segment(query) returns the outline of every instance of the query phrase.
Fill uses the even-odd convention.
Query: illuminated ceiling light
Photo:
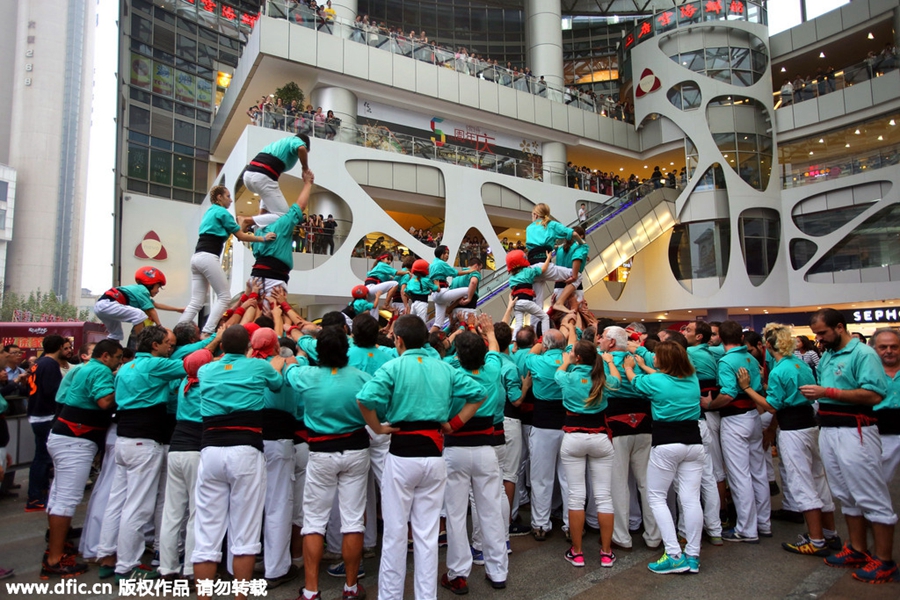
[[[859,129],[856,129],[854,133],[856,135],[860,135],[860,133],[861,133]]]
[[[848,142],[846,145],[845,143],[845,148],[850,148],[850,144]]]
[[[624,168],[622,167],[620,167],[620,171],[624,171]]]
[[[867,36],[867,39],[872,40],[876,39],[875,38],[873,33],[871,32],[869,32]]]
[[[670,166],[674,166],[674,162],[670,162]]]
[[[520,236],[521,235],[518,231],[516,234],[516,236]]]
[[[882,135],[879,135],[877,139],[879,141],[883,141],[884,139]]]
[[[749,308],[745,308],[744,311],[749,311]]]
[[[815,152],[811,151],[810,150],[809,155],[813,155],[814,153]]]
[[[821,137],[818,141],[819,144],[824,143],[824,139],[822,138]]]
[[[780,71],[780,72],[785,73],[786,71],[786,67],[782,67]]]
[[[824,52],[820,52],[819,58],[825,58],[825,54]]]
[[[728,158],[728,154],[724,154],[723,156],[724,158]]]
[[[895,126],[896,124],[894,119],[892,119],[889,121],[889,125],[891,126]]]
[[[691,313],[692,313],[692,310],[689,310],[686,312]]]
[[[646,165],[645,164],[643,168],[645,169],[648,169],[648,166]]]

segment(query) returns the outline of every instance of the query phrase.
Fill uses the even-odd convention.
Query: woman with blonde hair
[[[581,236],[552,217],[549,206],[544,203],[538,203],[532,211],[532,223],[526,227],[526,249],[530,265],[541,265],[553,250],[557,239],[575,240],[580,243],[584,242]],[[538,283],[546,281],[565,281],[572,275],[571,269],[558,266],[554,263],[550,263],[545,274],[535,281],[535,303],[542,307],[544,296],[544,286]]]
[[[211,189],[209,193],[211,205],[202,218],[199,229],[199,237],[191,263],[192,285],[191,299],[178,322],[193,321],[203,306],[207,297],[208,287],[212,286],[217,298],[210,308],[210,312],[203,328],[203,333],[209,335],[216,331],[216,327],[230,300],[228,282],[220,262],[221,253],[229,235],[233,235],[242,242],[266,242],[274,240],[276,235],[273,231],[262,237],[243,232],[229,209],[232,203],[231,193],[226,186],[218,185]]]
[[[835,531],[834,505],[819,452],[817,423],[811,401],[799,392],[801,386],[817,383],[811,367],[794,353],[795,343],[788,326],[769,323],[763,332],[766,347],[777,362],[770,372],[765,397],[753,390],[747,369],[739,369],[738,384],[761,409],[774,414],[778,424],[777,447],[785,469],[786,487],[790,489],[795,503],[806,520],[808,532],[799,536],[796,543],[782,543],[782,548],[789,552],[806,555],[827,557],[835,550],[841,549],[841,542]]]

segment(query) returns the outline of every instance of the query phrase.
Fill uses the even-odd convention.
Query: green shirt
[[[76,376],[72,379],[66,398],[66,404],[73,407],[90,410],[101,410],[97,403],[98,399],[105,397],[115,392],[116,380],[111,369],[98,360],[93,358],[75,372]]]
[[[279,390],[264,389],[265,401],[265,408],[270,409],[279,410],[292,415],[296,414],[297,395],[291,387],[283,384]],[[265,359],[267,363],[271,363],[273,356]]]
[[[380,367],[391,359],[386,353],[379,351],[378,347],[364,348],[354,345],[351,341],[348,353],[348,365],[356,368],[372,376]]]
[[[446,282],[448,277],[456,277],[458,274],[458,270],[441,259],[437,258],[430,264],[428,279],[432,281],[439,280],[442,282]]]
[[[717,378],[717,363],[720,356],[716,355],[708,344],[698,344],[687,349],[688,358],[695,369],[699,380],[711,380],[715,381]]]
[[[148,288],[140,283],[132,285],[120,286],[116,288],[126,296],[129,305],[144,311],[155,308]]]
[[[376,278],[383,282],[390,281],[396,276],[397,270],[388,263],[381,261],[379,261],[371,270],[367,272],[366,277]]]
[[[186,376],[182,362],[162,357],[157,357],[145,352],[138,352],[133,360],[123,366],[119,369],[115,379],[116,402],[119,409],[124,410],[146,408],[161,404],[167,404],[169,397],[169,383],[174,380],[180,380]]]
[[[572,240],[573,235],[573,230],[567,227],[558,221],[550,220],[545,227],[539,219],[526,227],[526,248],[530,250],[537,247],[542,247],[546,248],[554,246],[556,239],[562,239]]]
[[[785,356],[777,362],[769,374],[766,395],[766,401],[775,411],[794,406],[802,406],[807,405],[812,402],[799,392],[799,386],[816,384],[815,378],[810,367],[803,361],[792,356]]]
[[[225,354],[220,360],[203,365],[198,372],[200,383],[201,406],[200,410],[202,417],[218,416],[243,411],[259,411],[265,408],[265,390],[277,391],[282,387],[284,380],[281,374],[273,368],[264,360],[252,359],[240,354]]]
[[[207,347],[213,340],[217,336],[214,332],[210,337],[191,343],[176,347],[170,358],[174,360],[182,360],[187,356],[193,352]]]
[[[302,335],[296,342],[299,349],[306,353],[309,358],[316,362],[318,361],[317,344],[317,338],[310,335]]]
[[[477,292],[481,276],[480,271],[475,271],[465,275],[460,275],[453,277],[449,286],[452,289],[468,288],[473,277],[477,280],[476,289]]]
[[[695,374],[679,378],[660,372],[649,374],[637,374],[631,383],[639,392],[650,399],[652,416],[654,421],[668,422],[698,420],[700,416],[700,391],[699,380]]]
[[[240,231],[240,227],[228,210],[217,204],[211,204],[210,208],[205,212],[200,224],[199,231],[199,235],[211,235],[219,237],[226,237]]]
[[[630,353],[626,351],[621,351],[616,350],[609,352],[612,356],[613,362],[619,372],[622,376],[622,380],[617,388],[610,390],[607,398],[645,398],[644,394],[635,388],[633,384],[625,377],[624,360]],[[604,360],[604,367],[608,381],[611,377],[610,370],[608,365]],[[641,369],[635,364],[635,373]]]
[[[522,396],[521,379],[517,365],[511,356],[507,353],[500,353],[501,361],[501,380],[506,393],[506,398],[510,403],[515,402]]]
[[[883,398],[887,395],[888,389],[883,368],[880,359],[873,349],[861,343],[856,338],[852,338],[843,349],[836,351],[828,350],[822,355],[817,370],[819,385],[829,387],[846,390],[863,389],[875,392]],[[819,399],[819,403],[842,404],[841,401],[824,397]]]
[[[406,294],[426,295],[439,290],[438,286],[433,283],[432,280],[417,276],[412,276],[406,283]]]
[[[572,243],[567,251],[564,246],[558,248],[556,254],[556,264],[561,267],[572,268],[574,260],[580,260],[582,270],[587,261],[589,250],[589,246],[585,244]]]
[[[469,403],[481,402],[487,393],[484,387],[462,371],[454,369],[437,359],[431,358],[422,348],[405,351],[400,357],[385,364],[361,390],[358,397],[359,402],[368,409],[376,410],[379,415],[384,415],[389,422],[394,423],[416,421],[445,422],[455,415],[451,410],[457,400]]]
[[[357,397],[361,389],[372,378],[368,374],[354,367],[334,368],[290,365],[285,374],[285,379],[291,388],[301,397],[305,407],[305,424],[308,429],[320,434],[332,435],[348,433],[361,429],[366,425],[357,403]]]
[[[280,139],[264,147],[261,152],[272,155],[282,161],[285,166],[285,171],[288,171],[294,167],[298,161],[298,148],[305,147],[305,143],[298,137],[293,136]]]
[[[57,391],[56,400],[57,404],[67,404],[66,397],[74,379],[74,374],[76,373],[88,363],[80,363],[75,365],[74,365],[67,371],[62,380]]]
[[[760,373],[760,364],[749,352],[746,346],[742,344],[726,351],[717,364],[717,381],[720,388],[720,393],[735,398],[742,392],[737,380],[739,368],[745,368],[749,372],[751,388],[761,394],[762,388]]]
[[[356,315],[358,315],[369,311],[374,308],[374,303],[370,302],[365,299],[355,299],[351,302],[351,306]]]
[[[467,374],[485,388],[487,396],[474,416],[479,417],[491,417],[493,423],[502,422],[506,395],[501,380],[502,360],[499,353],[491,351],[485,357],[485,362],[482,368],[471,371],[458,367],[462,372]],[[451,415],[457,413],[463,408],[464,400],[458,397],[451,407]]]
[[[885,381],[887,385],[887,393],[883,401],[874,407],[874,410],[889,409],[900,409],[900,371],[893,378],[884,373]]]
[[[563,403],[567,411],[582,414],[594,414],[599,413],[606,409],[608,404],[605,389],[602,394],[601,401],[589,406],[585,402],[589,396],[593,386],[590,366],[577,364],[579,365],[571,365],[567,371],[557,370],[554,375],[556,383],[561,387]]]
[[[262,257],[270,257],[276,259],[285,265],[289,270],[293,269],[293,249],[292,245],[294,228],[299,224],[303,217],[302,209],[299,204],[294,203],[287,212],[273,223],[257,230],[255,236],[263,238],[268,232],[274,232],[277,236],[275,240],[264,242],[255,242],[251,244],[253,255],[258,259]]]
[[[555,372],[562,363],[562,349],[546,350],[543,354],[530,354],[525,360],[526,370],[532,374],[532,389],[535,399],[545,401],[562,401],[562,391],[555,379]]]
[[[510,289],[518,285],[532,285],[536,278],[542,275],[542,271],[541,267],[524,267],[510,275],[509,282]]]
[[[193,384],[186,395],[184,389],[187,383],[187,377],[179,382],[177,411],[176,412],[176,420],[182,421],[202,422],[200,410],[201,401],[199,384]]]

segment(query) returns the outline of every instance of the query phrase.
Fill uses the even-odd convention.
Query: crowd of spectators
[[[788,77],[784,78],[780,90],[781,106],[797,103],[830,93],[849,85],[878,77],[899,67],[897,47],[892,43],[886,43],[881,53],[870,51],[864,62],[839,70],[831,66],[818,68],[815,74],[798,75],[792,79]]]
[[[338,225],[331,213],[326,217],[321,214],[310,214],[304,216],[299,225],[295,228],[293,233],[294,251],[298,253],[324,254],[333,255],[335,246],[335,233]]]
[[[586,166],[575,166],[571,161],[567,163],[566,172],[567,186],[573,188],[611,196],[621,196],[645,184],[652,185],[654,190],[665,186],[675,188],[680,184],[685,185],[687,178],[687,171],[683,166],[678,174],[674,170],[667,172],[662,171],[657,165],[649,178],[642,179],[633,173],[626,178],[612,172],[593,170]]]
[[[311,137],[333,139],[340,129],[341,119],[335,116],[332,110],[323,111],[321,106],[314,108],[311,104],[307,104],[305,109],[295,100],[286,106],[280,97],[272,95],[262,96],[259,101],[248,108],[247,113],[253,125],[286,131],[293,133],[303,133]]]

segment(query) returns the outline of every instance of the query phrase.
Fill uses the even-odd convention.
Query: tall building
[[[55,2],[36,0],[1,0],[0,47],[8,58],[0,68],[0,143],[0,161],[16,170],[15,188],[18,205],[15,215],[15,233],[10,241],[5,263],[4,289],[26,294],[35,290],[53,291],[71,301],[77,301],[80,294],[81,260],[91,102],[93,44],[95,24],[95,2],[83,0],[62,0]]]
[[[545,201],[559,221],[574,222],[583,203],[588,211],[590,259],[585,269],[584,297],[598,314],[659,322],[731,316],[755,326],[774,315],[803,324],[806,312],[827,303],[861,314],[860,321],[895,322],[900,286],[898,187],[900,180],[900,67],[896,53],[900,7],[899,0],[860,0],[770,37],[765,0],[599,3],[546,1],[450,2],[431,0],[365,0],[335,3],[336,16],[316,15],[300,2],[270,0],[261,9],[210,127],[209,184],[226,184],[234,193],[236,214],[255,214],[259,203],[239,182],[243,168],[266,143],[302,130],[313,136],[309,163],[317,178],[309,212],[335,216],[338,224],[333,257],[304,230],[297,230],[289,291],[313,316],[342,305],[370,266],[375,249],[398,247],[430,259],[433,245],[419,230],[434,230],[461,265],[474,250],[502,269],[483,278],[478,306],[499,317],[509,294],[502,268],[508,243],[523,238],[533,205]],[[187,266],[204,205],[173,213],[151,197],[128,193],[119,217],[123,276],[141,262],[131,253],[152,230],[174,271],[174,303],[189,293]],[[288,82],[296,82],[323,117],[282,110],[265,99]],[[236,296],[249,276],[252,256],[237,244],[222,259]],[[611,176],[650,178],[655,166],[673,174],[674,185],[653,184],[630,190],[606,183]],[[280,185],[290,201],[300,190],[299,167],[282,175]],[[203,3],[221,16],[227,3]],[[322,122],[328,110],[340,121]],[[178,235],[165,231],[178,221]]]

